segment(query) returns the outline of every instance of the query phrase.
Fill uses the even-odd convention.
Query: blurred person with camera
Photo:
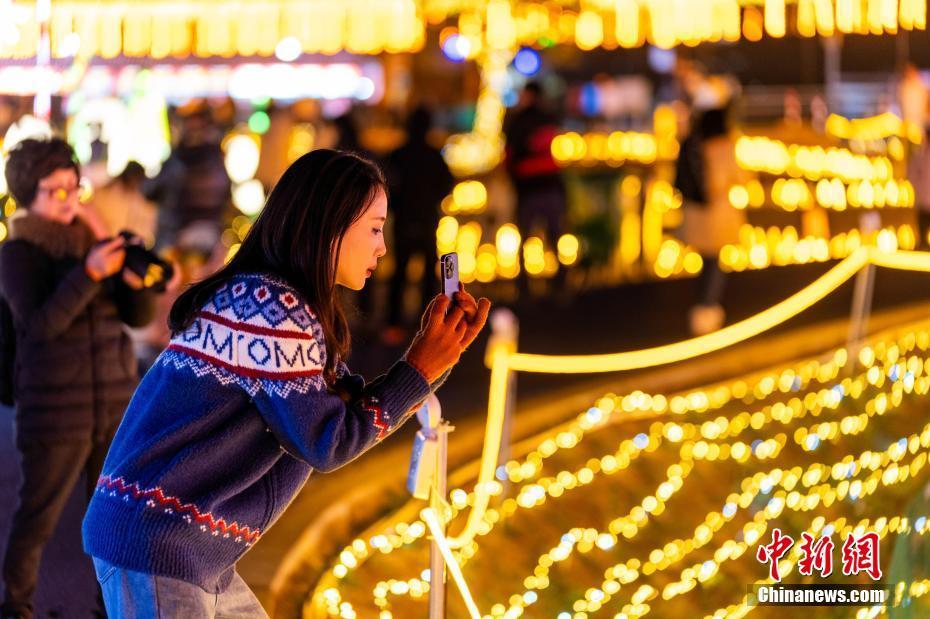
[[[0,248],[0,289],[5,317],[2,339],[5,359],[2,376],[4,399],[15,401],[15,442],[21,456],[22,483],[3,564],[5,595],[0,616],[31,618],[42,550],[52,533],[70,494],[82,472],[86,472],[88,498],[92,493],[107,449],[137,384],[136,364],[126,326],[142,326],[152,318],[153,292],[145,287],[143,279],[125,267],[127,237],[102,238],[100,227],[92,228],[79,200],[79,166],[73,150],[63,139],[24,139],[9,152],[5,173],[11,196],[21,208],[9,219],[9,239]]]

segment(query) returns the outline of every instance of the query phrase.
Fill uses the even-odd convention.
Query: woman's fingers
[[[472,295],[461,290],[455,294],[455,301],[457,306],[461,308],[464,312],[467,320],[471,322],[477,313],[478,308],[477,303]]]
[[[432,300],[424,314],[425,323],[424,328],[431,325],[438,325],[443,323],[450,301],[444,294],[439,294]]]
[[[477,313],[474,319],[469,322],[465,331],[461,342],[463,349],[468,347],[474,340],[485,324],[488,316],[491,305],[490,301],[485,298],[481,298],[478,302],[478,306]]]
[[[445,320],[446,324],[454,328],[458,326],[460,322],[462,322],[465,315],[464,310],[460,307],[456,306],[446,315]]]

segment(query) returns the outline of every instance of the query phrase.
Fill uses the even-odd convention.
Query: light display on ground
[[[685,393],[606,395],[573,421],[549,432],[519,457],[493,470],[492,480],[482,477],[471,493],[459,488],[450,493],[453,532],[465,510],[474,529],[449,539],[480,607],[487,617],[518,617],[527,612],[577,619],[608,611],[616,617],[641,617],[652,611],[671,616],[742,616],[760,608],[746,605],[744,585],[751,579],[764,584],[767,570],[754,560],[754,548],[773,526],[789,524],[796,539],[804,529],[817,534],[875,531],[883,539],[927,534],[927,517],[909,519],[901,513],[901,498],[925,484],[930,428],[914,417],[930,388],[930,324],[924,322],[877,335],[853,354],[841,347],[821,357]],[[429,573],[420,574],[426,528],[412,504],[347,547],[306,608],[306,616],[356,616],[363,606],[383,617],[409,616],[429,588]],[[882,265],[924,269],[930,267],[925,255],[874,253],[870,261]],[[543,357],[496,352],[513,360],[511,367],[540,370]],[[894,583],[899,594],[924,595],[927,583],[915,577],[914,582]],[[779,564],[783,574],[793,574],[799,554],[795,552]],[[688,346],[671,346],[663,354],[670,358],[686,358]],[[588,359],[570,358],[566,371],[582,371]],[[509,558],[505,576],[493,558],[505,554]],[[869,608],[856,616],[873,616],[882,609]],[[612,365],[623,365],[623,355],[613,355]],[[609,356],[590,360],[603,366]],[[821,297],[834,288],[815,290]]]

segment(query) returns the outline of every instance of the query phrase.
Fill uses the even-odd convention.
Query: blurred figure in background
[[[88,499],[92,494],[108,447],[137,384],[136,363],[125,325],[142,326],[151,319],[154,295],[132,271],[123,268],[126,253],[123,237],[100,241],[84,220],[84,210],[78,199],[79,166],[72,148],[62,139],[24,140],[11,151],[4,171],[10,192],[21,207],[9,220],[11,238],[0,247],[0,292],[12,315],[12,334],[3,329],[4,352],[15,343],[15,371],[5,367],[4,382],[10,381],[15,402],[15,441],[21,456],[22,484],[3,565],[5,596],[0,615],[5,618],[31,618],[42,552],[81,473],[86,472]]]
[[[545,230],[547,247],[554,247],[562,233],[564,216],[566,208],[566,193],[560,170],[551,153],[551,144],[559,129],[557,119],[543,108],[541,85],[536,82],[529,82],[522,92],[515,110],[505,122],[505,133],[507,145],[506,163],[516,191],[518,226],[524,238],[532,233],[537,223],[542,222]]]
[[[157,227],[157,206],[145,198],[141,190],[146,179],[145,170],[138,162],[130,161],[119,175],[94,192],[93,206],[106,226],[108,236],[112,236],[124,230],[130,230],[145,241],[146,246],[150,248],[154,246]]]
[[[337,141],[334,147],[337,150],[362,154],[366,154],[366,150],[362,147],[359,135],[359,131],[352,111],[350,110],[345,113],[335,118],[332,123],[337,133]]]
[[[924,127],[924,137],[921,144],[914,146],[908,163],[908,180],[912,183],[915,193],[915,208],[918,220],[918,249],[930,250],[930,211],[930,127]]]
[[[917,67],[913,63],[908,63],[905,68],[904,73],[900,82],[898,92],[901,114],[903,119],[920,127],[924,127],[927,122],[928,104],[930,104],[930,94]]]
[[[146,198],[159,204],[157,244],[162,247],[174,244],[183,236],[188,244],[196,244],[208,254],[218,242],[231,199],[231,182],[225,168],[223,153],[220,146],[220,133],[213,123],[209,109],[203,107],[183,117],[179,144],[165,162],[158,176],[145,183],[142,189]]]
[[[385,343],[392,345],[405,341],[403,302],[407,281],[407,267],[412,257],[419,255],[423,257],[425,268],[420,284],[420,304],[424,305],[436,292],[438,287],[434,270],[437,263],[436,244],[436,231],[440,216],[440,204],[443,198],[451,192],[454,180],[439,150],[427,142],[427,136],[432,124],[432,113],[424,107],[417,107],[407,119],[407,142],[388,156],[385,166],[389,189],[390,207],[393,217],[395,267],[390,283],[388,322],[383,337]]]
[[[728,195],[731,186],[741,181],[742,174],[735,160],[734,142],[729,133],[727,108],[717,108],[694,112],[690,132],[681,144],[681,152],[677,163],[675,185],[683,195],[684,241],[701,254],[703,267],[699,280],[699,303],[691,309],[689,316],[690,330],[696,336],[717,330],[725,323],[725,313],[721,303],[726,283],[725,274],[719,269],[719,252],[725,245],[738,243],[740,227],[746,223],[745,213],[730,206]]]

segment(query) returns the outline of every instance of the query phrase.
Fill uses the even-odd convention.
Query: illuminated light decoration
[[[677,155],[677,148],[660,147],[654,134],[616,131],[609,133],[590,132],[583,135],[573,132],[556,135],[552,142],[551,149],[553,157],[558,164],[564,166],[582,163],[590,165],[597,163],[615,166],[628,161],[650,165],[656,163],[661,152],[663,160],[673,159],[672,154]]]
[[[594,116],[600,114],[602,110],[602,105],[600,97],[600,93],[597,87],[594,83],[589,82],[583,85],[580,90],[579,101],[580,112],[587,116]]]
[[[459,226],[458,221],[453,217],[449,216],[445,216],[441,218],[437,228],[436,236],[437,240],[437,251],[439,255],[455,251],[456,243],[458,236]]]
[[[780,38],[786,35],[786,19],[785,15],[786,11],[785,0],[766,0],[764,4],[764,20],[766,33],[773,38]]]
[[[60,55],[64,57],[73,57],[78,55],[81,47],[81,41],[80,37],[77,33],[73,32],[64,37],[60,45],[59,50]]]
[[[492,364],[488,419],[483,452],[476,488],[487,488],[487,484],[493,480],[497,454],[500,446],[502,422],[504,415],[507,385],[506,377],[513,371],[553,373],[594,373],[626,370],[672,363],[724,348],[759,334],[789,319],[830,294],[868,263],[930,271],[930,255],[914,252],[883,253],[871,248],[860,248],[825,274],[791,297],[754,316],[710,334],[677,343],[634,352],[581,356],[566,355],[560,356],[533,355],[502,350],[489,353]],[[457,549],[472,542],[487,508],[490,495],[485,491],[479,491],[468,517],[465,528],[458,536],[450,539],[450,544]]]
[[[264,190],[260,181],[256,179],[251,179],[234,187],[232,191],[232,197],[233,203],[239,211],[248,216],[256,216],[263,208],[265,199]]]
[[[57,94],[61,92],[65,83],[64,72],[50,67],[24,66],[11,66],[0,68],[0,94],[6,94],[20,96],[29,96],[41,91]]]
[[[458,25],[458,31],[463,38],[467,41],[468,47],[468,58],[477,58],[485,48],[483,28],[482,21],[474,11],[460,14]],[[442,40],[442,33],[439,38]],[[450,28],[449,31],[455,31]]]
[[[663,487],[667,485],[663,484],[660,488],[659,493],[656,494],[659,496],[669,496],[669,494],[668,490],[674,491],[674,488],[670,488],[666,489],[663,493]],[[571,537],[576,541],[578,541],[579,537],[582,537],[580,533],[576,533],[574,529],[570,534]],[[671,430],[672,430],[676,429],[675,428],[674,424],[669,430],[667,425],[666,427],[667,429],[666,434],[667,436],[671,434]],[[724,514],[729,516],[727,517],[732,517],[732,514],[736,512],[735,511],[731,511],[728,515],[726,509],[726,507],[724,513]],[[592,530],[586,530],[584,533],[584,538],[588,538],[589,537],[588,533]],[[528,599],[533,600],[535,600],[532,596]],[[674,482],[675,478],[671,478],[671,481]],[[556,495],[553,491],[553,496],[559,496],[557,495]],[[601,547],[600,543],[598,546]],[[529,586],[533,586],[531,585],[526,585]],[[673,469],[669,469],[670,471]],[[674,487],[674,483],[672,484]],[[922,467],[922,462],[921,465]],[[676,467],[671,467],[674,468]],[[561,473],[560,476],[561,478]],[[646,503],[645,501],[644,504]]]
[[[251,114],[248,120],[248,124],[249,130],[257,134],[261,135],[267,132],[270,127],[270,116],[263,110],[257,110]]]
[[[94,139],[100,139],[106,146],[106,171],[111,177],[120,174],[130,160],[138,161],[150,176],[156,174],[170,153],[170,136],[168,126],[166,102],[157,93],[144,91],[140,96],[134,88],[129,90],[128,103],[115,97],[92,98],[69,112],[67,137],[80,161],[85,164],[91,160],[91,144]],[[133,85],[144,84],[144,73],[133,74]]]
[[[602,16],[595,11],[585,10],[580,13],[575,24],[575,41],[577,46],[584,51],[588,51],[601,46],[604,42],[604,26]]]
[[[446,567],[449,571],[457,585],[472,619],[480,619],[482,615],[475,604],[456,560],[443,533],[438,514],[431,508],[425,508],[422,515],[434,538],[446,563]]]
[[[639,3],[635,0],[618,0],[616,9],[615,32],[615,36],[619,44],[625,48],[633,48],[643,45],[643,39],[640,24],[640,8]]]
[[[535,237],[529,237],[524,243],[522,248],[523,252],[524,267],[529,275],[534,276],[541,276],[545,270],[545,249],[542,239]]]
[[[877,34],[926,29],[926,1],[918,0],[850,0],[766,0],[744,6],[737,0],[613,0],[609,2],[574,2],[543,6],[525,1],[490,0],[480,5],[442,1],[376,0],[362,4],[345,0],[307,3],[294,0],[273,0],[245,5],[227,0],[209,4],[109,3],[53,2],[48,20],[53,57],[66,57],[67,47],[61,44],[71,32],[79,34],[86,57],[191,57],[273,56],[283,40],[293,40],[283,58],[290,58],[298,45],[301,53],[335,54],[342,51],[358,54],[417,52],[423,47],[427,27],[459,15],[460,35],[470,48],[466,57],[478,57],[486,44],[493,50],[511,50],[518,46],[573,44],[581,49],[635,47],[648,43],[667,49],[682,44],[693,46],[705,41],[759,40],[765,35],[780,37],[787,35],[788,8],[797,13],[798,34],[805,37],[830,36],[833,32]],[[34,11],[21,2],[0,4],[0,58],[34,58],[39,47],[39,24]]]
[[[741,210],[746,209],[750,203],[750,195],[748,189],[741,185],[733,185],[728,192],[728,198],[731,205],[735,208]]]
[[[787,299],[751,317],[710,334],[673,344],[633,352],[583,356],[547,356],[516,353],[507,358],[507,368],[512,371],[555,373],[582,373],[616,371],[623,371],[678,362],[730,346],[766,331],[800,313],[838,288],[868,262],[872,253],[865,248],[860,248],[821,277]]]
[[[489,46],[493,49],[486,51],[481,62],[482,67],[481,76],[482,83],[477,102],[474,123],[470,133],[451,135],[442,151],[443,156],[451,171],[458,177],[471,176],[487,172],[493,169],[502,159],[504,148],[502,133],[504,115],[506,110],[503,104],[503,93],[507,83],[507,69],[513,59],[514,52],[509,49],[496,49],[489,40]],[[488,5],[488,12],[497,11],[506,11],[509,16],[509,4],[496,0]]]
[[[538,73],[541,67],[541,60],[538,52],[530,48],[523,48],[515,54],[513,62],[514,68],[520,73],[528,77],[532,77]]]
[[[5,156],[12,148],[20,142],[26,139],[50,139],[53,135],[52,129],[48,122],[27,114],[21,117],[8,128],[2,142],[3,155]]]
[[[913,123],[907,122],[891,112],[887,112],[877,116],[851,120],[836,114],[828,116],[825,127],[827,133],[835,137],[846,140],[875,141],[893,137],[904,138],[916,144],[921,144],[923,137],[923,131]]]
[[[258,97],[269,97],[283,101],[307,98],[326,99],[355,99],[374,103],[380,100],[384,90],[384,74],[380,63],[364,62],[359,64],[337,63],[317,64],[245,64],[236,66],[222,65],[188,65],[182,66],[156,65],[150,68],[130,65],[117,69],[104,66],[89,67],[82,80],[72,83],[68,81],[68,73],[64,69],[23,66],[0,67],[0,94],[32,95],[40,85],[59,95],[83,94],[93,99],[111,95],[126,97],[133,95],[135,80],[145,71],[149,72],[147,93],[164,97],[168,102],[181,103],[195,97],[231,96],[235,99],[251,101]]]
[[[797,9],[797,26],[798,32],[801,36],[810,38],[817,34],[815,9],[814,0],[798,0]]]
[[[515,260],[521,246],[521,236],[517,227],[512,224],[505,224],[497,231],[496,238],[497,253],[509,260]]]
[[[719,264],[724,271],[742,271],[797,264],[805,264],[845,258],[864,245],[874,245],[884,251],[893,251],[897,249],[912,250],[916,245],[916,237],[912,227],[906,224],[896,228],[890,227],[863,235],[857,230],[838,234],[829,239],[811,236],[799,238],[797,230],[792,226],[781,229],[773,226],[767,229],[745,225],[740,229],[740,244],[726,246],[720,251]]]
[[[708,514],[706,524],[698,527],[692,548],[705,545],[710,541],[714,532],[719,529],[722,522],[732,519],[743,501],[749,502],[760,492],[771,493],[774,485],[783,483],[785,488],[790,488],[802,478],[804,487],[810,487],[832,471],[833,478],[842,482],[828,490],[834,494],[845,492],[844,488],[848,488],[852,497],[866,496],[858,494],[864,490],[866,494],[870,493],[869,484],[857,482],[850,484],[847,480],[848,476],[865,472],[869,455],[883,470],[871,475],[870,480],[875,479],[884,486],[905,480],[907,476],[903,468],[899,467],[904,452],[900,446],[909,444],[912,455],[919,446],[930,447],[930,426],[925,426],[924,431],[891,443],[888,449],[882,453],[865,452],[859,456],[850,455],[833,465],[812,465],[806,473],[798,467],[786,472],[779,469],[772,470],[769,474],[745,479],[742,485],[746,494],[739,496],[740,504],[728,503],[721,512]],[[639,507],[633,509],[637,525],[622,517],[612,522],[609,533],[598,534],[596,530],[588,529],[574,529],[563,535],[562,542],[553,555],[548,558],[544,554],[540,559],[537,569],[543,568],[543,572],[536,571],[537,576],[531,577],[524,581],[527,588],[546,588],[548,580],[545,573],[554,561],[561,561],[568,557],[576,545],[579,552],[588,552],[595,547],[602,548],[610,545],[611,537],[618,535],[616,527],[620,527],[624,522],[637,528],[646,522],[640,518],[645,514],[661,512],[661,504],[679,489],[690,468],[687,458],[718,459],[712,452],[716,447],[711,445],[702,450],[702,441],[689,441],[682,449],[682,462],[669,468],[667,481],[661,484],[654,495],[643,500],[642,505],[645,511],[640,510],[640,515],[635,515]],[[622,584],[628,584],[637,578],[640,573],[647,574],[657,569],[663,570],[670,566],[673,560],[679,560],[691,551],[686,551],[684,555],[679,552],[668,560],[662,559],[661,563],[647,567],[648,561],[641,566],[639,560],[635,559],[635,567],[619,564],[605,574],[609,576],[603,588],[607,595],[604,600],[619,591]],[[793,383],[790,379],[816,375],[817,380],[830,381],[835,379],[835,372],[842,368],[846,362],[845,351],[841,350],[832,355],[831,372],[816,371],[809,373],[808,368],[815,368],[819,365],[816,361],[799,368],[796,375],[790,369],[782,374],[778,381],[771,380],[771,375],[758,376],[757,389],[764,385],[770,393],[773,385],[782,384],[781,390],[786,390],[786,386]],[[637,451],[627,452],[622,444],[617,456],[627,458],[627,453],[633,456],[664,438],[674,442],[680,439],[682,435],[694,436],[695,424],[665,423],[658,429],[654,424],[649,436],[643,435],[644,441],[640,444],[637,437]],[[916,346],[925,353],[930,338],[925,328],[915,337],[915,331],[907,331],[896,343],[882,340],[872,343],[875,350],[888,351],[886,359],[899,360],[898,350],[912,350]],[[518,503],[525,508],[540,504],[539,497],[540,484],[546,484],[546,479],[542,479],[539,484],[532,484],[521,489],[518,494],[518,502],[504,503],[500,510],[489,510],[487,523],[490,528],[511,514]],[[745,547],[761,537],[764,530],[754,525],[746,529],[746,539],[737,547],[730,547],[735,542],[729,541],[714,553],[714,562],[703,562],[700,573],[707,577],[712,573],[717,562],[726,560],[743,554]],[[567,484],[566,488],[572,488],[589,483],[597,473],[599,466],[590,471],[587,467],[574,474],[564,471],[557,476],[559,482],[551,483],[555,478],[548,478],[551,484],[543,493],[554,497],[561,496],[563,484]],[[582,428],[600,427],[606,420],[604,416],[619,412],[609,397],[598,401],[597,406],[580,416],[578,422]],[[907,532],[913,530],[920,534],[926,533],[926,518],[918,519],[911,529],[904,520],[883,518],[876,521],[876,529],[882,531],[887,523],[888,531]],[[389,589],[392,594],[402,595],[401,591],[413,587],[417,584],[414,580],[405,582],[403,587],[393,585],[396,581],[381,583],[375,588],[375,603],[384,608],[385,596]],[[766,518],[777,517],[778,510],[786,508],[795,509],[800,502],[789,497],[777,498],[779,502],[777,509],[766,509],[765,514]],[[566,448],[570,448],[578,444],[581,435],[577,433],[569,435],[563,430],[553,430],[559,433],[558,444]],[[629,465],[629,458],[622,466],[613,456],[606,456],[601,459],[603,468],[602,472],[607,474]],[[510,601],[511,607],[507,612],[512,611],[516,605],[535,603],[537,596],[524,594],[524,596],[511,596]],[[409,544],[417,535],[407,535],[406,530],[415,528],[419,523],[408,525],[401,523],[396,525],[398,533],[403,533],[403,540],[398,540],[400,544]],[[736,423],[745,415],[748,420],[749,414],[745,413],[733,419],[728,420],[720,418],[723,423],[728,424],[737,433],[748,426],[748,422],[737,427]],[[925,465],[927,460],[925,453],[921,453],[912,463],[910,470],[912,476]],[[912,367],[919,375],[924,362],[923,358],[913,357],[907,359],[907,366]],[[468,503],[468,497],[461,496],[462,490],[453,490],[453,504],[462,507]],[[913,385],[917,393],[925,394],[930,387],[930,378],[922,377],[919,385]],[[872,367],[877,362],[882,363],[871,355],[860,354],[860,360],[866,367]],[[507,464],[507,470],[525,468],[530,461],[538,463],[538,460],[533,460],[533,454],[538,452],[532,452],[522,467],[513,461]],[[763,444],[758,447],[753,447],[753,454],[762,459],[774,457],[777,452],[763,454]],[[666,589],[667,599],[687,590],[673,586]],[[744,394],[747,386],[740,381],[733,385],[735,395]],[[363,550],[357,547],[363,540],[357,540],[346,552],[350,550],[358,556],[364,556]],[[745,447],[739,456],[736,448],[743,444],[735,443],[732,453],[734,458],[742,462],[746,452]],[[545,439],[539,447],[546,456],[551,455],[555,450],[545,447],[552,439]],[[631,395],[646,406],[650,406],[646,402],[650,397],[638,392]],[[330,601],[339,599],[338,592],[328,589],[323,593]],[[773,416],[767,414],[765,424],[776,420],[786,423],[787,419],[782,416]],[[464,561],[474,554],[473,550],[464,549],[460,555]],[[708,436],[708,423],[702,425],[701,433]],[[852,397],[857,397],[853,381],[850,387]],[[571,441],[562,441],[563,435],[577,437]],[[719,392],[719,388],[711,388],[707,391],[713,395]],[[774,412],[779,408],[777,404],[765,408]],[[763,427],[756,423],[754,414],[752,427],[756,429]],[[776,440],[772,446],[777,450],[782,443]],[[852,467],[853,462],[861,462],[863,467]],[[721,448],[719,458],[727,459]],[[506,611],[502,606],[499,613],[493,613],[498,616]],[[826,390],[826,394],[833,394],[837,389]],[[874,349],[867,347],[862,351],[870,353]],[[895,476],[888,474],[894,469],[899,474]],[[817,409],[811,408],[811,414],[818,414]],[[835,402],[835,398],[826,400],[827,404]],[[682,540],[677,540],[676,544],[680,549]],[[721,554],[724,548],[734,550]],[[817,493],[824,493],[824,488],[820,487]],[[671,552],[667,545],[664,554]],[[686,577],[688,569],[681,573]],[[629,410],[624,403],[623,411]],[[873,464],[869,470],[876,471]],[[896,382],[894,389],[902,383]],[[804,397],[805,404],[810,398]],[[916,365],[911,361],[920,361]],[[717,399],[717,405],[723,404]],[[658,549],[649,555],[656,554]],[[854,381],[862,380],[856,377]],[[526,496],[526,501],[520,500]],[[883,396],[879,395],[874,401]],[[747,481],[751,486],[746,487]],[[382,543],[378,547],[384,548]],[[422,589],[423,583],[419,583]]]
[[[286,37],[279,42],[275,48],[275,57],[283,62],[293,62],[300,56],[302,51],[300,40],[295,37],[292,36]]]
[[[363,101],[368,101],[372,99],[377,91],[377,87],[372,79],[368,77],[363,76],[358,79],[357,88],[353,95],[356,100]]]
[[[305,98],[377,100],[383,91],[384,75],[381,66],[369,62],[362,65],[343,63],[326,64],[274,64],[270,65],[248,64],[236,67],[229,76],[227,87],[230,95],[235,99],[252,100],[258,97],[269,97],[276,100],[289,101]],[[371,84],[375,84],[375,92],[370,91]]]
[[[293,52],[333,54],[343,51],[358,54],[403,53],[420,51],[425,39],[425,24],[414,0],[378,0],[362,4],[343,0],[320,2],[302,2],[290,0],[270,0],[265,2],[244,4],[236,2],[192,3],[117,3],[53,2],[49,16],[49,34],[53,43],[52,54],[55,58],[66,57],[68,49],[60,44],[72,32],[81,37],[81,54],[109,59],[118,57],[187,58],[193,55],[201,57],[270,56],[275,54],[281,41],[290,39],[285,57],[293,56]],[[39,46],[38,20],[35,12],[19,2],[0,3],[0,58],[35,58]]]
[[[453,189],[451,197],[451,204],[446,205],[450,214],[458,213],[467,214],[481,213],[487,205],[487,190],[484,184],[476,180],[459,182]]]
[[[844,148],[790,145],[783,142],[765,137],[755,137],[743,136],[736,141],[735,152],[738,164],[742,169],[776,175],[804,176],[807,180],[816,181],[822,178],[839,178],[847,182],[855,180],[886,181],[892,177],[893,167],[889,158],[883,156],[871,157],[854,153]]]
[[[580,244],[578,238],[571,234],[564,234],[558,239],[557,246],[559,262],[564,265],[569,266],[573,264],[577,261]]]
[[[469,39],[459,34],[452,34],[446,38],[442,45],[442,50],[445,56],[449,59],[456,62],[461,62],[469,58],[471,51],[471,45]]]
[[[260,143],[258,139],[248,135],[238,134],[227,138],[223,143],[225,167],[233,183],[242,183],[254,177],[258,169],[260,157]]]
[[[588,530],[584,531],[584,535],[582,536],[580,532],[577,532],[576,534],[576,530],[573,530],[570,534],[571,539],[573,539],[576,541],[578,541],[580,537],[585,537],[583,538],[587,539],[589,538],[589,534],[591,531],[592,530]],[[923,533],[924,527],[926,523],[924,518],[923,520],[924,522],[924,524],[919,526],[915,523],[915,528],[919,529],[918,532]],[[728,517],[732,517],[732,514],[736,512],[732,510],[731,509],[728,515],[727,508],[725,508],[724,511],[724,515],[727,515]],[[662,492],[662,488],[666,485],[664,483],[660,488],[659,494],[660,494],[663,496],[668,495],[668,492]],[[912,436],[911,443],[912,445],[914,442],[915,439],[916,441],[916,436]],[[923,462],[915,462],[915,464],[919,464],[919,466],[923,466]],[[536,599],[532,596],[531,596],[527,599],[534,600]],[[511,598],[511,603],[513,604],[516,602],[513,602],[513,598]],[[765,492],[769,492],[770,491],[770,487],[767,491],[766,489]],[[885,482],[886,483],[890,483],[887,479]],[[672,432],[667,432],[667,434],[670,434]],[[553,493],[553,496],[557,496],[557,495]],[[380,584],[378,588],[382,588]],[[536,586],[534,585],[526,585],[529,586]],[[672,431],[674,428],[674,426],[672,426]],[[843,467],[843,469],[844,471],[846,467]],[[505,514],[510,512],[504,512]],[[920,522],[920,518],[919,520],[916,522]],[[377,589],[376,591],[376,595],[378,595],[377,593]],[[892,524],[891,526],[893,527],[894,525]],[[544,587],[545,587],[545,585],[541,585]],[[846,461],[844,458],[844,462]],[[673,469],[669,469],[670,471]],[[581,473],[583,474],[583,470]],[[811,482],[809,483],[813,483],[815,482]],[[563,540],[564,542],[564,538],[563,536]],[[673,480],[675,479],[673,478],[672,478]],[[835,466],[834,469],[835,471]],[[890,521],[893,522],[895,521]],[[619,589],[618,587],[617,590]],[[528,598],[523,598],[526,599]]]

